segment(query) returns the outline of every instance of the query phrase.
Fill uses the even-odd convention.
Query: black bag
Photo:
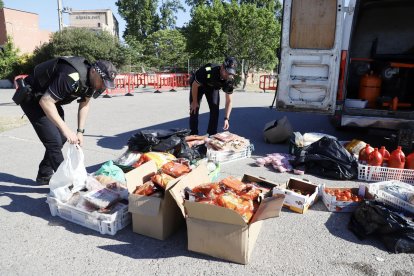
[[[146,130],[142,130],[133,135],[128,141],[128,149],[131,151],[136,151],[145,153],[150,151],[169,152],[175,151],[177,146],[179,146],[181,142],[180,138],[189,135],[190,130],[186,129],[177,129],[161,130],[157,129],[153,130],[148,129]]]
[[[355,157],[352,155],[335,139],[325,136],[319,140],[303,148],[298,157],[293,161],[293,166],[298,167],[304,165],[306,173],[308,173],[330,178],[342,180],[347,180],[356,178],[358,174],[358,163]]]
[[[400,212],[393,211],[391,207],[386,207],[383,203],[372,201],[365,201],[355,210],[351,217],[348,227],[360,240],[373,236],[380,239],[386,247],[388,251],[395,253],[414,253],[414,225],[413,218],[409,219],[401,215]]]
[[[12,99],[17,105],[19,105],[30,97],[32,90],[30,85],[26,85],[24,78],[18,78],[20,79],[16,79],[17,87],[16,91],[13,96]]]

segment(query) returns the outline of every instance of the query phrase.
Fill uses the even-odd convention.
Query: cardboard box
[[[323,186],[321,187],[322,199],[325,205],[329,211],[334,212],[354,212],[357,207],[361,204],[361,202],[347,201],[338,201],[335,196],[329,194],[325,192],[325,189],[333,189],[342,190],[351,189],[352,193],[355,194],[359,195],[365,198],[366,199],[372,199],[373,197],[372,195],[368,193],[368,189],[369,188],[364,185],[360,185],[359,188],[345,188],[327,187]]]
[[[304,180],[296,178],[290,178],[288,182],[284,185],[277,187],[273,189],[273,194],[285,194],[284,206],[295,212],[303,214],[308,210],[310,206],[314,204],[314,203],[318,198],[319,190],[319,186],[311,183],[307,180]],[[292,191],[294,190],[299,190],[303,192],[309,193],[311,195],[303,195],[299,193]]]
[[[184,177],[169,191],[176,201],[186,219],[187,224],[188,242],[188,250],[243,264],[247,264],[249,260],[262,225],[262,220],[269,218],[278,216],[283,205],[284,195],[278,195],[264,199],[249,223],[245,222],[241,215],[234,211],[223,207],[213,205],[194,202],[184,200],[184,189],[187,187],[192,188],[201,184],[210,183],[207,167],[201,165]],[[254,176],[244,175],[241,181],[253,181],[265,183],[272,189],[276,184]]]
[[[132,215],[133,232],[158,239],[163,240],[170,236],[172,234],[183,224],[184,220],[180,211],[175,201],[172,197],[169,191],[181,178],[178,178],[168,183],[165,193],[163,198],[152,197],[132,194],[137,186],[141,185],[150,179],[151,176],[157,172],[157,167],[155,161],[149,161],[137,168],[125,174],[129,194],[129,211]]]

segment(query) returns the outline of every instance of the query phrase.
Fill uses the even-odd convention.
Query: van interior
[[[347,99],[363,99],[368,94],[376,96],[368,105],[367,109],[403,111],[414,111],[414,1],[410,0],[362,0],[357,2],[352,29],[348,54],[349,62],[345,88]]]

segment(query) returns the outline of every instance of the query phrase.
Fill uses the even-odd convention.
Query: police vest
[[[86,84],[88,75],[88,68],[90,65],[86,59],[82,57],[61,57],[46,61],[37,65],[34,69],[34,73],[33,75],[34,79],[38,84],[40,89],[39,93],[43,95],[50,84],[56,72],[56,69],[59,62],[65,62],[72,66],[76,70],[80,77],[79,82],[79,87],[76,92],[76,95],[80,97],[85,97],[86,95],[85,93],[88,88]]]

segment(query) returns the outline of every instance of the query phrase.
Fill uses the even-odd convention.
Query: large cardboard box
[[[150,177],[157,172],[157,167],[155,161],[150,161],[127,173],[126,174],[127,185],[129,193],[129,211],[132,215],[132,220],[133,232],[158,239],[164,240],[176,231],[184,221],[180,210],[169,192],[169,191],[180,179],[178,178],[168,183],[164,196],[164,198],[160,198],[148,196],[144,196],[132,194],[137,186],[141,185],[150,179]]]
[[[264,219],[278,216],[283,205],[284,195],[278,195],[264,199],[249,223],[246,223],[238,213],[230,209],[213,205],[194,202],[184,200],[184,189],[187,187],[192,188],[198,185],[210,182],[206,166],[201,165],[183,178],[176,185],[169,190],[176,201],[186,219],[187,224],[188,242],[188,250],[243,264],[247,264],[250,258]],[[272,189],[276,184],[254,176],[244,175],[241,181],[253,181],[265,183]]]
[[[285,194],[284,206],[295,212],[302,214],[306,212],[309,208],[318,198],[319,190],[319,186],[311,183],[309,181],[291,177],[286,184],[279,187],[274,188],[273,191],[274,194]],[[298,190],[302,192],[302,194],[294,191],[294,190]],[[309,195],[304,195],[303,193],[307,194]]]

